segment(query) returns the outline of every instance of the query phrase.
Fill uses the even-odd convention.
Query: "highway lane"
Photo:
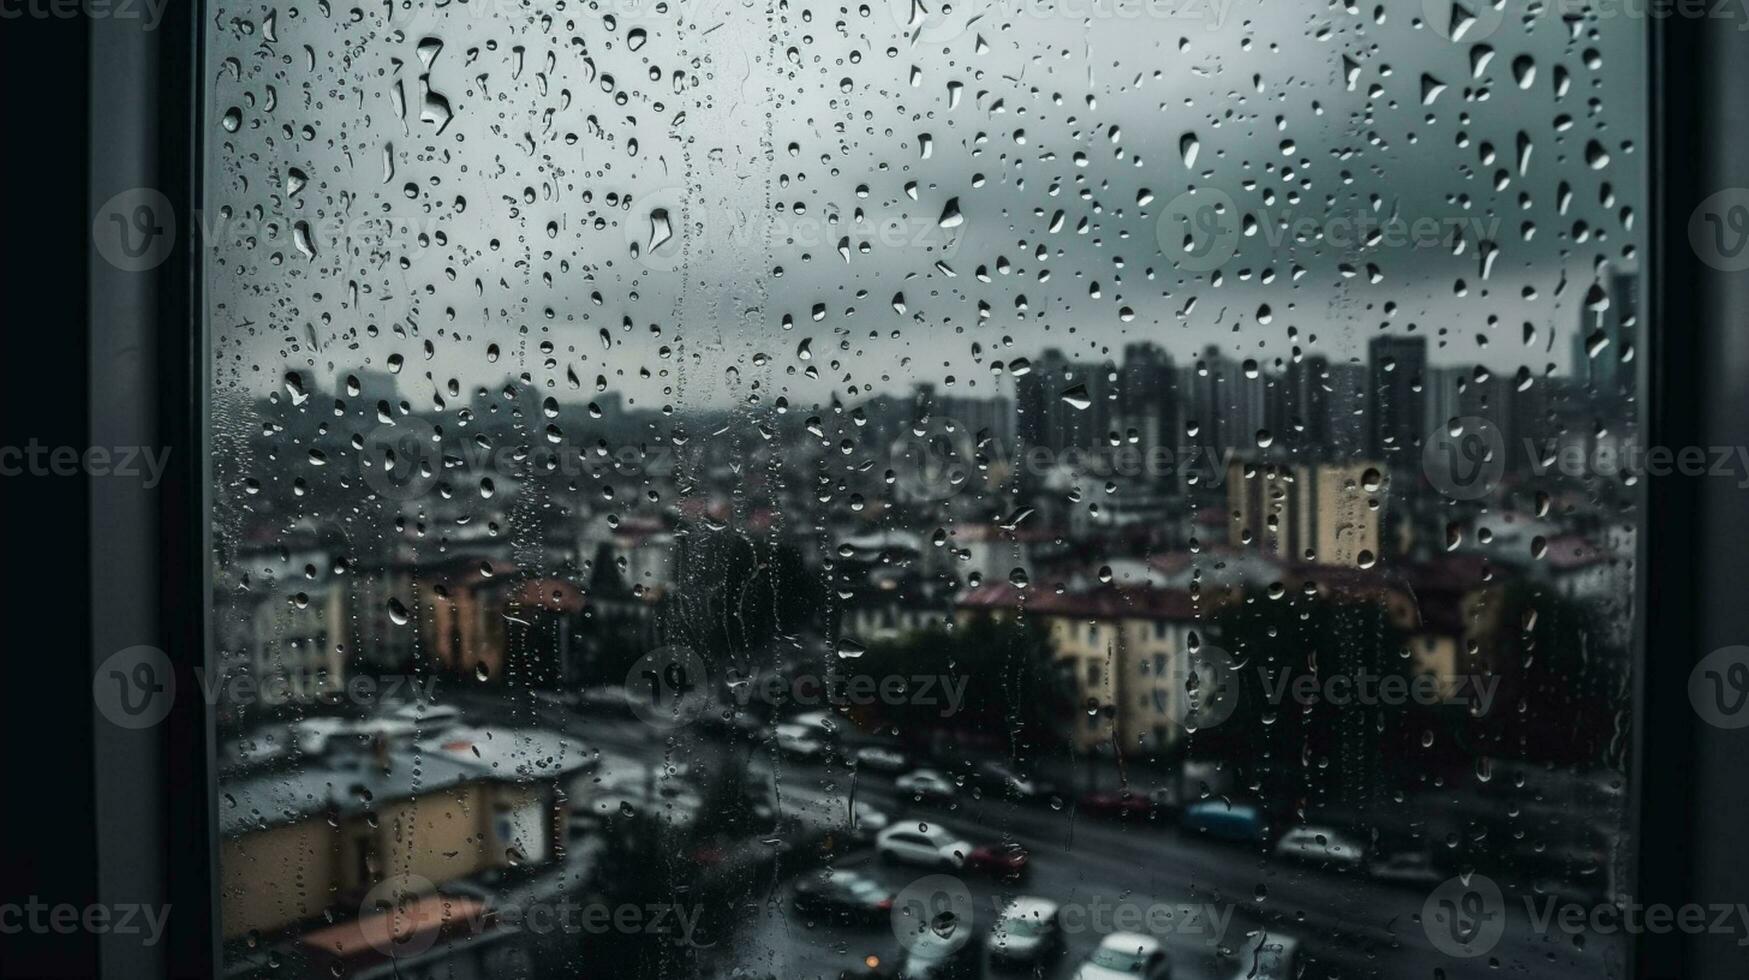
[[[1143,910],[1156,905],[1207,907],[1231,917],[1221,939],[1232,949],[1260,922],[1306,941],[1320,963],[1344,976],[1417,977],[1480,978],[1514,974],[1539,977],[1609,977],[1624,948],[1617,937],[1588,936],[1584,944],[1536,933],[1522,903],[1507,898],[1505,934],[1487,957],[1453,958],[1434,948],[1420,919],[1429,891],[1277,860],[1250,849],[1198,839],[1172,826],[1097,818],[1065,805],[976,797],[968,792],[950,806],[917,803],[894,791],[890,777],[855,775],[844,768],[781,757],[767,747],[736,744],[752,761],[750,775],[826,812],[847,813],[852,796],[896,818],[937,821],[978,843],[1009,837],[1032,851],[1034,868],[1023,889],[1089,911],[1120,901]],[[602,752],[604,771],[665,759],[707,770],[724,762],[725,743],[690,731],[662,732],[634,720],[595,719],[559,706],[533,704],[515,712],[515,722],[559,728]],[[784,906],[750,919],[733,945],[747,952],[738,965],[800,979],[829,969],[834,978],[846,956],[860,957],[859,944],[895,941],[889,929],[870,935],[821,927],[811,929]],[[1189,977],[1224,975],[1208,937],[1169,933],[1162,937]],[[1099,940],[1096,929],[1070,936],[1070,952],[1052,976],[1066,977]],[[964,879],[988,919],[1003,890],[986,880]],[[872,872],[898,887],[918,877],[906,869],[875,866]]]
[[[939,823],[977,844],[1007,836],[1030,849],[1037,865],[1029,889],[1056,900],[1095,903],[1119,897],[1132,904],[1205,905],[1231,910],[1238,928],[1229,930],[1228,941],[1236,944],[1246,923],[1269,922],[1271,927],[1307,940],[1323,960],[1359,976],[1432,976],[1431,966],[1441,966],[1446,977],[1498,977],[1502,970],[1523,969],[1538,977],[1608,977],[1625,949],[1618,937],[1587,936],[1583,944],[1537,933],[1523,903],[1507,896],[1504,933],[1489,955],[1468,959],[1447,956],[1432,945],[1420,919],[1431,890],[1380,882],[1365,876],[1279,860],[1244,847],[1215,842],[1183,832],[1175,826],[1104,819],[1036,803],[964,797],[951,806],[920,804],[893,790],[890,780],[879,777],[857,779],[854,795],[896,817]],[[848,798],[851,780],[827,768],[780,762],[778,772],[796,786],[823,786]]]

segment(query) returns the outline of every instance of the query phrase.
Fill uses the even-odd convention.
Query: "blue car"
[[[1217,801],[1202,801],[1186,807],[1182,814],[1181,825],[1187,830],[1223,840],[1248,843],[1263,842],[1267,837],[1265,820],[1256,807],[1248,805],[1230,805]]]

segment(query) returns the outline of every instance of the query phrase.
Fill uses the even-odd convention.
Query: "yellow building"
[[[1265,553],[1295,562],[1353,567],[1381,554],[1383,509],[1385,501],[1384,466],[1370,462],[1299,464],[1263,463],[1235,460],[1228,463],[1226,482],[1229,516],[1229,543],[1235,546],[1255,546]]]
[[[229,940],[252,932],[266,936],[312,924],[330,909],[357,913],[371,887],[401,875],[436,886],[510,864],[538,865],[558,858],[567,820],[568,780],[588,779],[581,773],[591,764],[574,745],[565,758],[561,736],[529,730],[497,731],[490,740],[463,729],[412,748],[337,749],[325,758],[304,759],[294,769],[264,772],[227,782],[220,814],[222,935]],[[525,762],[505,764],[513,756]]]
[[[1005,621],[1018,617],[1047,630],[1056,661],[1073,680],[1078,706],[1069,738],[1075,747],[1085,751],[1115,743],[1124,751],[1164,749],[1184,732],[1183,721],[1188,711],[1188,665],[1186,656],[1212,607],[1183,590],[1148,588],[1106,588],[1074,594],[1028,593],[1004,583],[980,587],[963,595],[956,606],[956,618],[961,624],[983,615]]]
[[[254,612],[251,635],[254,639],[251,668],[257,685],[284,681],[291,699],[307,702],[343,689],[346,679],[343,652],[343,605],[331,586],[264,601]]]

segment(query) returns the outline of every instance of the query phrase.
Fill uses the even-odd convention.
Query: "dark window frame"
[[[134,408],[108,388],[125,368],[96,356],[124,337],[140,344],[132,391],[150,407],[145,420],[173,456],[164,484],[137,502],[149,526],[118,540],[89,480],[76,480],[61,513],[80,553],[63,579],[24,586],[18,618],[82,609],[94,632],[75,636],[74,658],[93,666],[109,653],[98,621],[148,623],[176,664],[178,688],[192,693],[209,654],[206,402],[208,356],[200,288],[200,243],[183,233],[172,260],[150,273],[119,274],[92,261],[84,227],[77,242],[51,239],[43,263],[12,266],[22,309],[84,318],[85,374],[73,384],[92,444],[129,427]],[[1733,890],[1749,879],[1749,855],[1731,824],[1749,809],[1745,735],[1697,725],[1687,699],[1688,670],[1708,649],[1749,638],[1749,605],[1733,596],[1749,564],[1749,522],[1743,519],[1743,493],[1726,481],[1665,481],[1646,497],[1636,600],[1643,613],[1637,669],[1633,800],[1638,896],[1644,902],[1739,901]],[[1662,445],[1749,444],[1749,335],[1731,321],[1749,307],[1749,275],[1720,273],[1702,265],[1687,244],[1687,217],[1712,188],[1749,185],[1749,60],[1749,35],[1700,19],[1673,17],[1651,20],[1648,312],[1639,365],[1647,442]],[[173,907],[166,942],[143,960],[88,937],[57,937],[57,959],[79,975],[94,961],[103,977],[212,976],[220,970],[213,722],[200,697],[180,696],[164,725],[120,739],[93,713],[88,683],[69,691],[12,686],[7,712],[21,732],[88,725],[96,737],[62,804],[7,815],[18,827],[10,838],[73,851],[68,874],[97,901],[121,894],[158,894]],[[162,189],[185,227],[200,199],[204,3],[167,4],[163,23],[150,33],[116,20],[78,24],[86,48],[26,24],[9,27],[22,50],[12,64],[53,80],[78,71],[80,82],[27,95],[81,122],[88,170],[30,176],[30,185],[74,193],[93,209],[117,179]],[[1635,977],[1706,979],[1743,976],[1745,955],[1731,937],[1641,935],[1635,945]],[[9,393],[38,408],[67,399],[69,382],[57,372],[40,370]],[[84,297],[69,305],[66,282],[31,273],[56,258],[86,270]],[[21,945],[19,954],[0,957],[0,973],[44,974],[48,963]],[[99,316],[118,283],[150,297],[121,316]],[[126,125],[128,140],[110,138],[116,122]],[[68,758],[83,757],[77,733]]]

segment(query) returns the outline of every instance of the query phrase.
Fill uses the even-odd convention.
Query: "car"
[[[331,739],[344,733],[349,727],[347,720],[341,718],[323,717],[311,717],[293,722],[290,727],[290,739],[299,752],[309,755],[321,755],[327,751]]]
[[[1420,851],[1397,852],[1372,863],[1369,868],[1369,874],[1376,880],[1414,886],[1427,886],[1436,885],[1447,877],[1434,863],[1430,855]]]
[[[961,868],[974,847],[937,824],[921,824],[915,821],[907,821],[889,827],[876,835],[876,852],[882,859],[941,869]]]
[[[1279,933],[1265,931],[1254,940],[1247,937],[1235,954],[1239,962],[1235,972],[1231,974],[1231,980],[1293,980],[1301,975],[1300,944],[1298,940]]]
[[[1119,932],[1106,936],[1092,955],[1075,971],[1074,980],[1168,980],[1171,971],[1168,957],[1160,942],[1153,937],[1138,933]]]
[[[856,839],[866,841],[871,840],[890,825],[891,819],[886,813],[865,803],[857,802],[851,807],[850,814],[851,833]]]
[[[800,726],[809,730],[813,737],[825,743],[832,743],[836,741],[840,728],[838,723],[828,711],[812,711],[801,713],[783,720],[785,724]]]
[[[890,914],[894,900],[894,892],[872,879],[852,871],[830,870],[803,877],[795,884],[792,901],[797,911],[805,914],[829,917],[840,922],[878,922]]]
[[[966,856],[963,866],[966,871],[989,875],[1000,880],[1012,882],[1020,880],[1027,874],[1029,863],[1029,853],[1021,846],[1013,842],[976,846]]]
[[[987,790],[1024,800],[1045,800],[1057,794],[1057,787],[1048,781],[1032,778],[1001,763],[989,763],[978,768],[977,773],[980,785]]]
[[[442,724],[432,724],[401,717],[385,717],[379,716],[348,723],[340,734],[343,743],[362,748],[383,744],[402,744],[422,735],[429,735],[449,726]]]
[[[1230,804],[1213,800],[1196,803],[1184,809],[1180,823],[1186,830],[1216,839],[1244,843],[1258,843],[1267,839],[1267,827],[1260,811],[1254,806],[1242,804]]]
[[[622,687],[614,686],[581,689],[576,693],[577,709],[589,713],[598,713],[602,716],[621,713],[629,713],[633,706],[637,703],[637,699]]]
[[[671,824],[689,824],[696,820],[703,808],[702,796],[690,785],[676,779],[660,779],[632,772],[612,773],[591,787],[586,794],[587,812],[596,818],[608,820],[639,815],[656,816]]]
[[[220,750],[222,763],[227,767],[242,769],[264,766],[287,757],[293,752],[290,737],[274,733],[261,733],[225,741]]]
[[[938,801],[951,799],[956,795],[957,786],[938,771],[930,769],[917,769],[898,777],[894,783],[895,789],[921,799]]]
[[[853,757],[855,764],[859,769],[883,772],[903,772],[910,768],[909,759],[900,751],[880,746],[868,746],[857,750]]]
[[[1150,800],[1126,790],[1088,793],[1081,801],[1080,808],[1089,815],[1133,819],[1146,819],[1152,815],[1153,806]]]
[[[984,944],[970,922],[942,933],[928,927],[911,939],[909,953],[899,971],[900,980],[979,980],[984,954]]]
[[[790,724],[780,724],[774,727],[775,744],[782,753],[804,759],[820,759],[825,756],[827,748],[826,743],[818,738],[813,729],[802,725]]]
[[[998,915],[987,942],[989,963],[993,970],[1029,971],[1058,957],[1064,952],[1065,944],[1059,905],[1048,899],[1030,896],[1022,896],[1009,901]]]
[[[839,969],[838,980],[896,980],[904,960],[902,951],[898,954],[883,955],[871,952],[865,954],[849,965]]]
[[[452,705],[438,704],[423,700],[408,702],[398,708],[391,715],[396,719],[416,723],[422,732],[427,732],[444,729],[460,723],[463,717],[460,709]]]
[[[1361,865],[1364,858],[1364,846],[1331,829],[1307,826],[1292,828],[1281,836],[1274,849],[1276,856],[1291,860],[1309,861],[1342,868],[1353,868]]]

